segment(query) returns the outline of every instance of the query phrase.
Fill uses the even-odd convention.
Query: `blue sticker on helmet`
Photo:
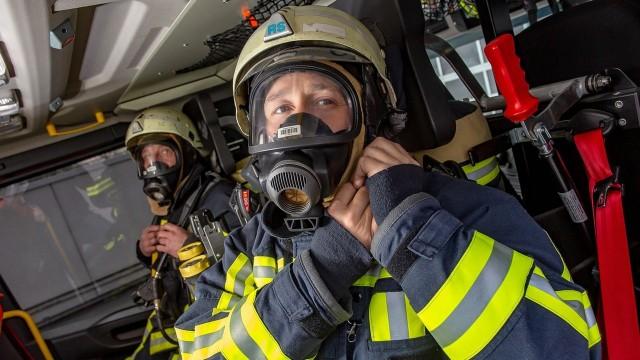
[[[288,24],[282,15],[277,13],[270,18],[268,23],[266,26],[266,30],[264,40],[266,42],[279,38],[293,34],[293,32]]]

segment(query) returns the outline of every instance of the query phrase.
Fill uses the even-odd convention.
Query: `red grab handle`
[[[504,116],[513,122],[520,122],[524,121],[530,117],[537,111],[539,102],[537,98],[533,97],[529,92],[529,86],[525,79],[525,75],[520,65],[520,60],[515,51],[515,44],[512,34],[502,34],[486,45],[484,51],[492,67],[497,86],[505,99],[506,105]]]

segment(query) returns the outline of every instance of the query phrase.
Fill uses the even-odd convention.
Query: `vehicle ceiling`
[[[19,100],[24,129],[10,133],[0,134],[0,159],[77,135],[50,136],[46,130],[47,122],[52,123],[58,132],[95,123],[95,112],[102,112],[107,120],[95,129],[131,120],[136,112],[147,107],[171,101],[231,81],[235,62],[232,56],[213,59],[207,57],[211,51],[205,40],[238,27],[243,21],[243,12],[256,6],[257,0],[0,0],[0,14],[4,14],[0,26],[0,50],[11,75],[8,83],[0,88],[0,97],[13,96]],[[60,49],[53,48],[50,43],[50,31],[60,31],[68,19],[75,37],[72,42]],[[52,112],[49,105],[58,98],[62,99],[62,106]],[[61,42],[70,33],[59,35]]]

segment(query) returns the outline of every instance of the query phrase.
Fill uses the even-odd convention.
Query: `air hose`
[[[164,291],[163,291],[161,270],[165,263],[168,255],[165,253],[163,253],[158,263],[157,269],[153,276],[152,285],[152,289],[154,298],[153,303],[154,304],[156,324],[164,339],[170,343],[175,345],[179,345],[177,341],[169,336],[166,332],[163,325],[162,318],[161,304]]]

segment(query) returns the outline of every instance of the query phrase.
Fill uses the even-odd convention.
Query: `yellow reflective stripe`
[[[374,287],[381,274],[382,270],[382,266],[375,264],[364,274],[351,285],[353,286],[357,286]]]
[[[244,291],[242,295],[244,296],[247,295],[254,290],[255,290],[254,286],[253,286],[255,282],[254,281],[254,276],[252,272],[251,272],[244,282]]]
[[[499,175],[500,169],[496,157],[491,157],[472,165],[466,165],[462,168],[465,173],[470,180],[472,180],[481,185],[485,185],[489,183],[495,179]]]
[[[225,283],[224,288],[227,292],[234,293],[234,289],[236,285],[238,272],[245,266],[249,260],[246,254],[240,253],[229,268],[226,275]],[[246,279],[241,279],[242,283]],[[243,295],[242,293],[237,295]]]
[[[150,335],[153,328],[153,323],[151,319],[155,314],[155,310],[153,310],[150,315],[147,321],[141,342],[132,355],[126,358],[125,360],[136,359],[137,355],[144,347],[145,342],[147,341]]]
[[[240,309],[241,319],[246,331],[253,340],[258,346],[267,359],[289,359],[282,351],[279,344],[269,331],[261,319],[254,306],[254,303],[257,291],[255,291],[249,294],[245,302]]]
[[[188,342],[193,342],[195,338],[195,331],[176,328],[175,327],[176,336],[179,341]]]
[[[408,338],[410,339],[420,337],[426,335],[426,329],[424,325],[411,305],[407,296],[405,294],[405,306],[407,322],[408,332]]]
[[[352,286],[356,286],[371,287],[375,286],[376,281],[377,282],[378,278],[377,276],[369,275],[366,274],[362,276],[352,284]]]
[[[258,288],[262,287],[273,281],[273,277],[276,274],[277,270],[276,271],[277,262],[275,258],[266,256],[255,256],[253,259],[253,267],[254,271],[253,274],[255,283]],[[260,268],[267,268],[266,274],[264,269]],[[248,289],[247,285],[244,290]],[[271,271],[267,269],[274,269]]]
[[[525,291],[526,280],[530,272],[533,265],[533,259],[517,252],[513,251],[512,261],[507,274],[501,284],[488,304],[476,320],[461,337],[451,344],[443,349],[448,356],[453,359],[465,359],[473,357],[483,349],[494,337],[507,321],[521,300]]]
[[[572,308],[559,298],[554,297],[546,292],[536,287],[529,285],[526,292],[526,297],[537,304],[558,316],[567,323],[588,340],[589,336],[587,325],[585,321]]]
[[[266,285],[272,282],[273,280],[273,278],[254,278],[255,284],[258,287],[256,288],[261,288]]]
[[[210,321],[202,324],[196,325],[195,329],[195,333],[199,336],[210,334],[215,332],[223,328],[227,322],[227,318],[224,318],[216,320]]]
[[[565,260],[562,260],[563,266],[563,270],[561,276],[564,279],[568,281],[572,282],[572,278],[570,274],[569,270],[564,261]]]
[[[563,300],[566,301],[577,301],[583,304],[583,307],[585,307],[583,301],[583,295],[581,292],[574,290],[559,290],[554,292]]]
[[[601,335],[597,324],[596,324],[589,328],[588,333],[589,334],[588,343],[589,348],[590,348],[597,344],[601,341]]]
[[[150,337],[150,341],[149,354],[152,355],[169,350],[177,348],[177,345],[173,344],[166,340],[160,331],[156,331],[151,333]],[[164,330],[168,336],[173,336],[174,332],[173,328],[169,328]]]
[[[284,268],[285,264],[285,259],[283,258],[279,258],[276,263],[277,267],[277,271],[281,271]]]
[[[382,268],[381,273],[380,271],[379,279],[390,278],[392,278],[392,276],[388,271],[386,268]]]
[[[231,309],[237,300],[237,296],[236,298],[233,294],[227,292],[223,292],[214,311],[217,310],[227,310]]]
[[[546,277],[542,271],[538,266],[535,266],[534,269],[533,273],[538,275],[546,279]]]
[[[205,359],[210,357],[221,352],[222,349],[223,339],[221,339],[216,342],[210,346],[203,348],[197,350],[190,354],[188,353],[181,353],[182,360],[198,359]]]
[[[429,330],[433,330],[443,323],[463,299],[483,269],[491,254],[494,241],[490,238],[478,232],[475,232],[472,240],[464,254],[447,279],[433,297],[418,314],[422,321]]]
[[[601,341],[601,336],[598,325],[597,325],[595,317],[587,292],[586,291],[582,293],[582,303],[585,309],[585,314],[587,318],[592,317],[591,321],[587,320],[587,326],[590,326],[588,331],[589,337],[589,348],[597,344]],[[592,326],[589,322],[593,322]]]
[[[555,244],[552,240],[549,234],[545,231],[545,235],[546,234],[549,241],[551,243],[555,250],[562,263],[563,267],[563,269],[561,275],[562,278],[570,282],[573,282],[570,272],[563,258]]]
[[[221,351],[226,359],[249,359],[239,348],[235,343],[232,338],[230,331],[230,326],[226,326],[224,329],[223,336],[221,340],[222,342],[222,347]]]
[[[473,165],[470,164],[463,166],[463,170],[466,174],[470,174],[483,168],[491,163],[491,162],[496,161],[496,157],[490,157],[486,159],[476,163]]]
[[[476,182],[480,185],[485,185],[491,182],[499,175],[500,171],[500,167],[496,164],[496,166],[486,175],[476,180]]]
[[[387,308],[387,301],[385,293],[373,293],[369,307],[369,314],[371,338],[372,341],[387,341],[391,340],[390,329]]]
[[[271,267],[275,269],[276,267],[276,259],[272,257],[264,256],[255,256],[253,259],[253,266],[266,266]]]
[[[228,322],[227,317],[202,324],[196,326],[194,331],[176,329],[176,334],[180,344],[181,355],[185,358],[185,356],[191,356],[197,359],[200,359],[211,356],[220,351],[221,345],[221,337],[219,336]],[[196,349],[199,345],[201,348]],[[217,340],[215,340],[218,334]]]

